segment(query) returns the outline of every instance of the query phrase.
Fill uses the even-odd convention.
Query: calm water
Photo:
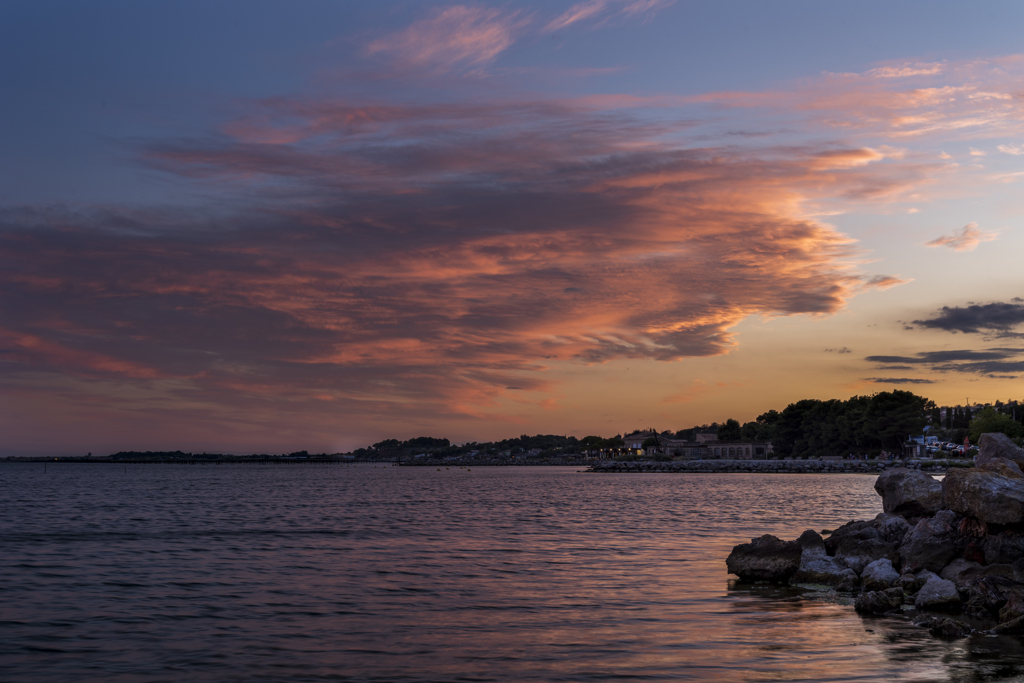
[[[577,473],[576,468],[493,468],[461,469],[299,466],[116,466],[0,463],[0,680],[7,681],[669,681],[692,680],[749,681],[967,681],[1011,679],[1024,671],[1024,650],[1019,639],[980,637],[945,644],[896,619],[862,620],[847,606],[789,592],[733,586],[723,560],[733,545],[765,532],[793,538],[806,528],[831,528],[881,511],[871,475],[603,475]]]

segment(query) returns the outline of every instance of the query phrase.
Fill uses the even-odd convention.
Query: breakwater
[[[656,472],[671,473],[696,472],[719,473],[878,473],[890,468],[901,467],[937,473],[944,472],[951,467],[970,467],[973,463],[969,460],[901,460],[895,461],[863,460],[691,460],[666,462],[650,461],[606,461],[593,464],[587,472],[614,473],[652,473]]]

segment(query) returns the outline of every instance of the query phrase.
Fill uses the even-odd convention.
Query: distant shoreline
[[[725,473],[845,473],[854,474],[879,473],[888,468],[903,467],[934,473],[943,472],[952,467],[973,467],[973,460],[943,460],[922,459],[885,461],[879,460],[698,460],[663,462],[649,461],[624,462],[606,461],[593,465],[588,471],[598,473],[690,473],[694,472]]]

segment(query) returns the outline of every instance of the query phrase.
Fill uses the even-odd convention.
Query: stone
[[[1012,588],[1017,585],[1015,581],[1001,576],[984,576],[979,579],[970,583],[966,592],[968,598],[963,610],[973,616],[987,618],[996,617],[1001,609],[1005,606],[1008,600],[1008,593],[1012,593]]]
[[[978,440],[979,453],[976,459],[976,463],[980,464],[989,460],[998,458],[1010,460],[1020,466],[1024,466],[1024,449],[1015,445],[1009,437],[1001,433],[983,433]]]
[[[882,558],[897,559],[899,557],[893,544],[876,539],[868,539],[862,540],[852,539],[841,544],[835,553],[835,559],[859,574],[863,571],[866,566],[875,561]]]
[[[919,609],[959,612],[961,608],[961,599],[956,587],[951,581],[932,575],[917,593],[914,604]]]
[[[827,555],[822,537],[812,530],[807,530],[795,541],[800,545],[802,550],[799,567],[795,574],[789,580],[790,584],[815,584],[831,586],[841,591],[852,591],[860,584],[856,573],[834,558]]]
[[[903,467],[897,467],[885,471],[879,476],[874,485],[875,490],[883,499],[883,512],[909,517],[931,516],[942,508],[942,485],[936,480],[924,472]]]
[[[886,542],[894,544],[897,548],[910,528],[910,524],[902,516],[890,513],[878,513],[873,523],[879,534],[880,539]]]
[[[916,622],[918,626],[927,628],[930,634],[935,637],[954,639],[965,637],[971,634],[973,630],[968,624],[949,617],[934,617],[930,616],[923,620]]]
[[[745,581],[766,581],[774,583],[786,583],[799,569],[802,550],[800,544],[795,541],[783,541],[774,536],[766,534],[748,543],[735,546],[726,561],[728,571]]]
[[[1024,558],[1024,532],[1012,529],[1008,529],[998,533],[991,533],[984,539],[984,557],[987,564],[1011,564]]]
[[[998,612],[999,623],[1003,623],[1012,621],[1024,616],[1024,598],[1019,591],[1012,591],[1007,596],[1007,602]]]
[[[976,572],[983,569],[982,565],[977,562],[968,560],[963,558],[956,558],[940,572],[940,577],[953,582],[957,586],[958,590],[966,590],[966,582],[961,577],[966,573],[969,577],[972,572]]]
[[[900,546],[899,553],[903,563],[913,569],[923,568],[938,573],[958,554],[956,544],[956,531],[941,518],[921,519],[910,531]]]
[[[860,577],[862,585],[865,591],[873,591],[884,590],[890,588],[900,579],[900,575],[893,567],[891,561],[887,558],[882,558],[869,563],[863,570]]]
[[[931,572],[925,571],[914,573],[907,566],[896,583],[896,585],[902,588],[907,595],[911,595],[916,594],[932,574]]]
[[[1000,623],[991,631],[998,634],[1011,635],[1017,635],[1024,634],[1024,615],[1008,622]]]
[[[1024,558],[1020,558],[1011,563],[1012,578],[1017,582],[1024,583]]]
[[[856,598],[854,605],[857,612],[866,615],[884,614],[901,610],[904,598],[903,588],[895,587],[882,591],[870,591],[863,593]]]
[[[986,458],[980,462],[976,462],[976,467],[981,470],[993,472],[1010,479],[1020,479],[1024,478],[1024,474],[1017,463],[1005,458]]]
[[[1014,479],[995,472],[976,468],[968,469],[950,469],[942,483],[944,504],[950,509],[964,516],[975,518],[988,524],[1007,525],[1024,521],[1024,479]]]
[[[871,539],[880,540],[881,536],[876,525],[873,521],[851,521],[832,532],[828,539],[824,539],[824,544],[829,555],[835,555],[840,545],[852,540],[866,540]]]

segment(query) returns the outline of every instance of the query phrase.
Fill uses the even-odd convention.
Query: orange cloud
[[[889,288],[905,280],[866,271],[866,253],[818,215],[917,194],[941,173],[954,173],[948,162],[892,142],[909,131],[946,140],[972,137],[970,121],[990,121],[997,132],[1020,129],[1004,98],[1020,65],[1010,61],[988,74],[982,65],[945,64],[936,73],[825,75],[813,86],[768,93],[719,93],[697,98],[608,96],[568,99],[514,97],[419,103],[275,98],[246,104],[245,114],[219,128],[226,136],[160,140],[141,151],[146,164],[219,190],[236,208],[203,215],[112,207],[7,211],[0,226],[0,287],[7,368],[99,383],[118,381],[159,391],[160,405],[218,405],[245,429],[248,415],[267,416],[271,410],[349,420],[495,419],[510,400],[540,404],[560,389],[550,378],[552,365],[635,358],[667,361],[728,353],[736,345],[732,329],[750,315],[831,315],[864,290]],[[472,68],[494,58],[521,17],[462,7],[453,14],[438,13],[407,35],[408,46],[383,38],[376,53],[413,64]],[[724,114],[781,112],[780,121],[810,122],[802,144],[773,137],[702,137]],[[929,244],[967,250],[993,237],[973,224]],[[448,25],[465,28],[464,39],[439,34]]]

